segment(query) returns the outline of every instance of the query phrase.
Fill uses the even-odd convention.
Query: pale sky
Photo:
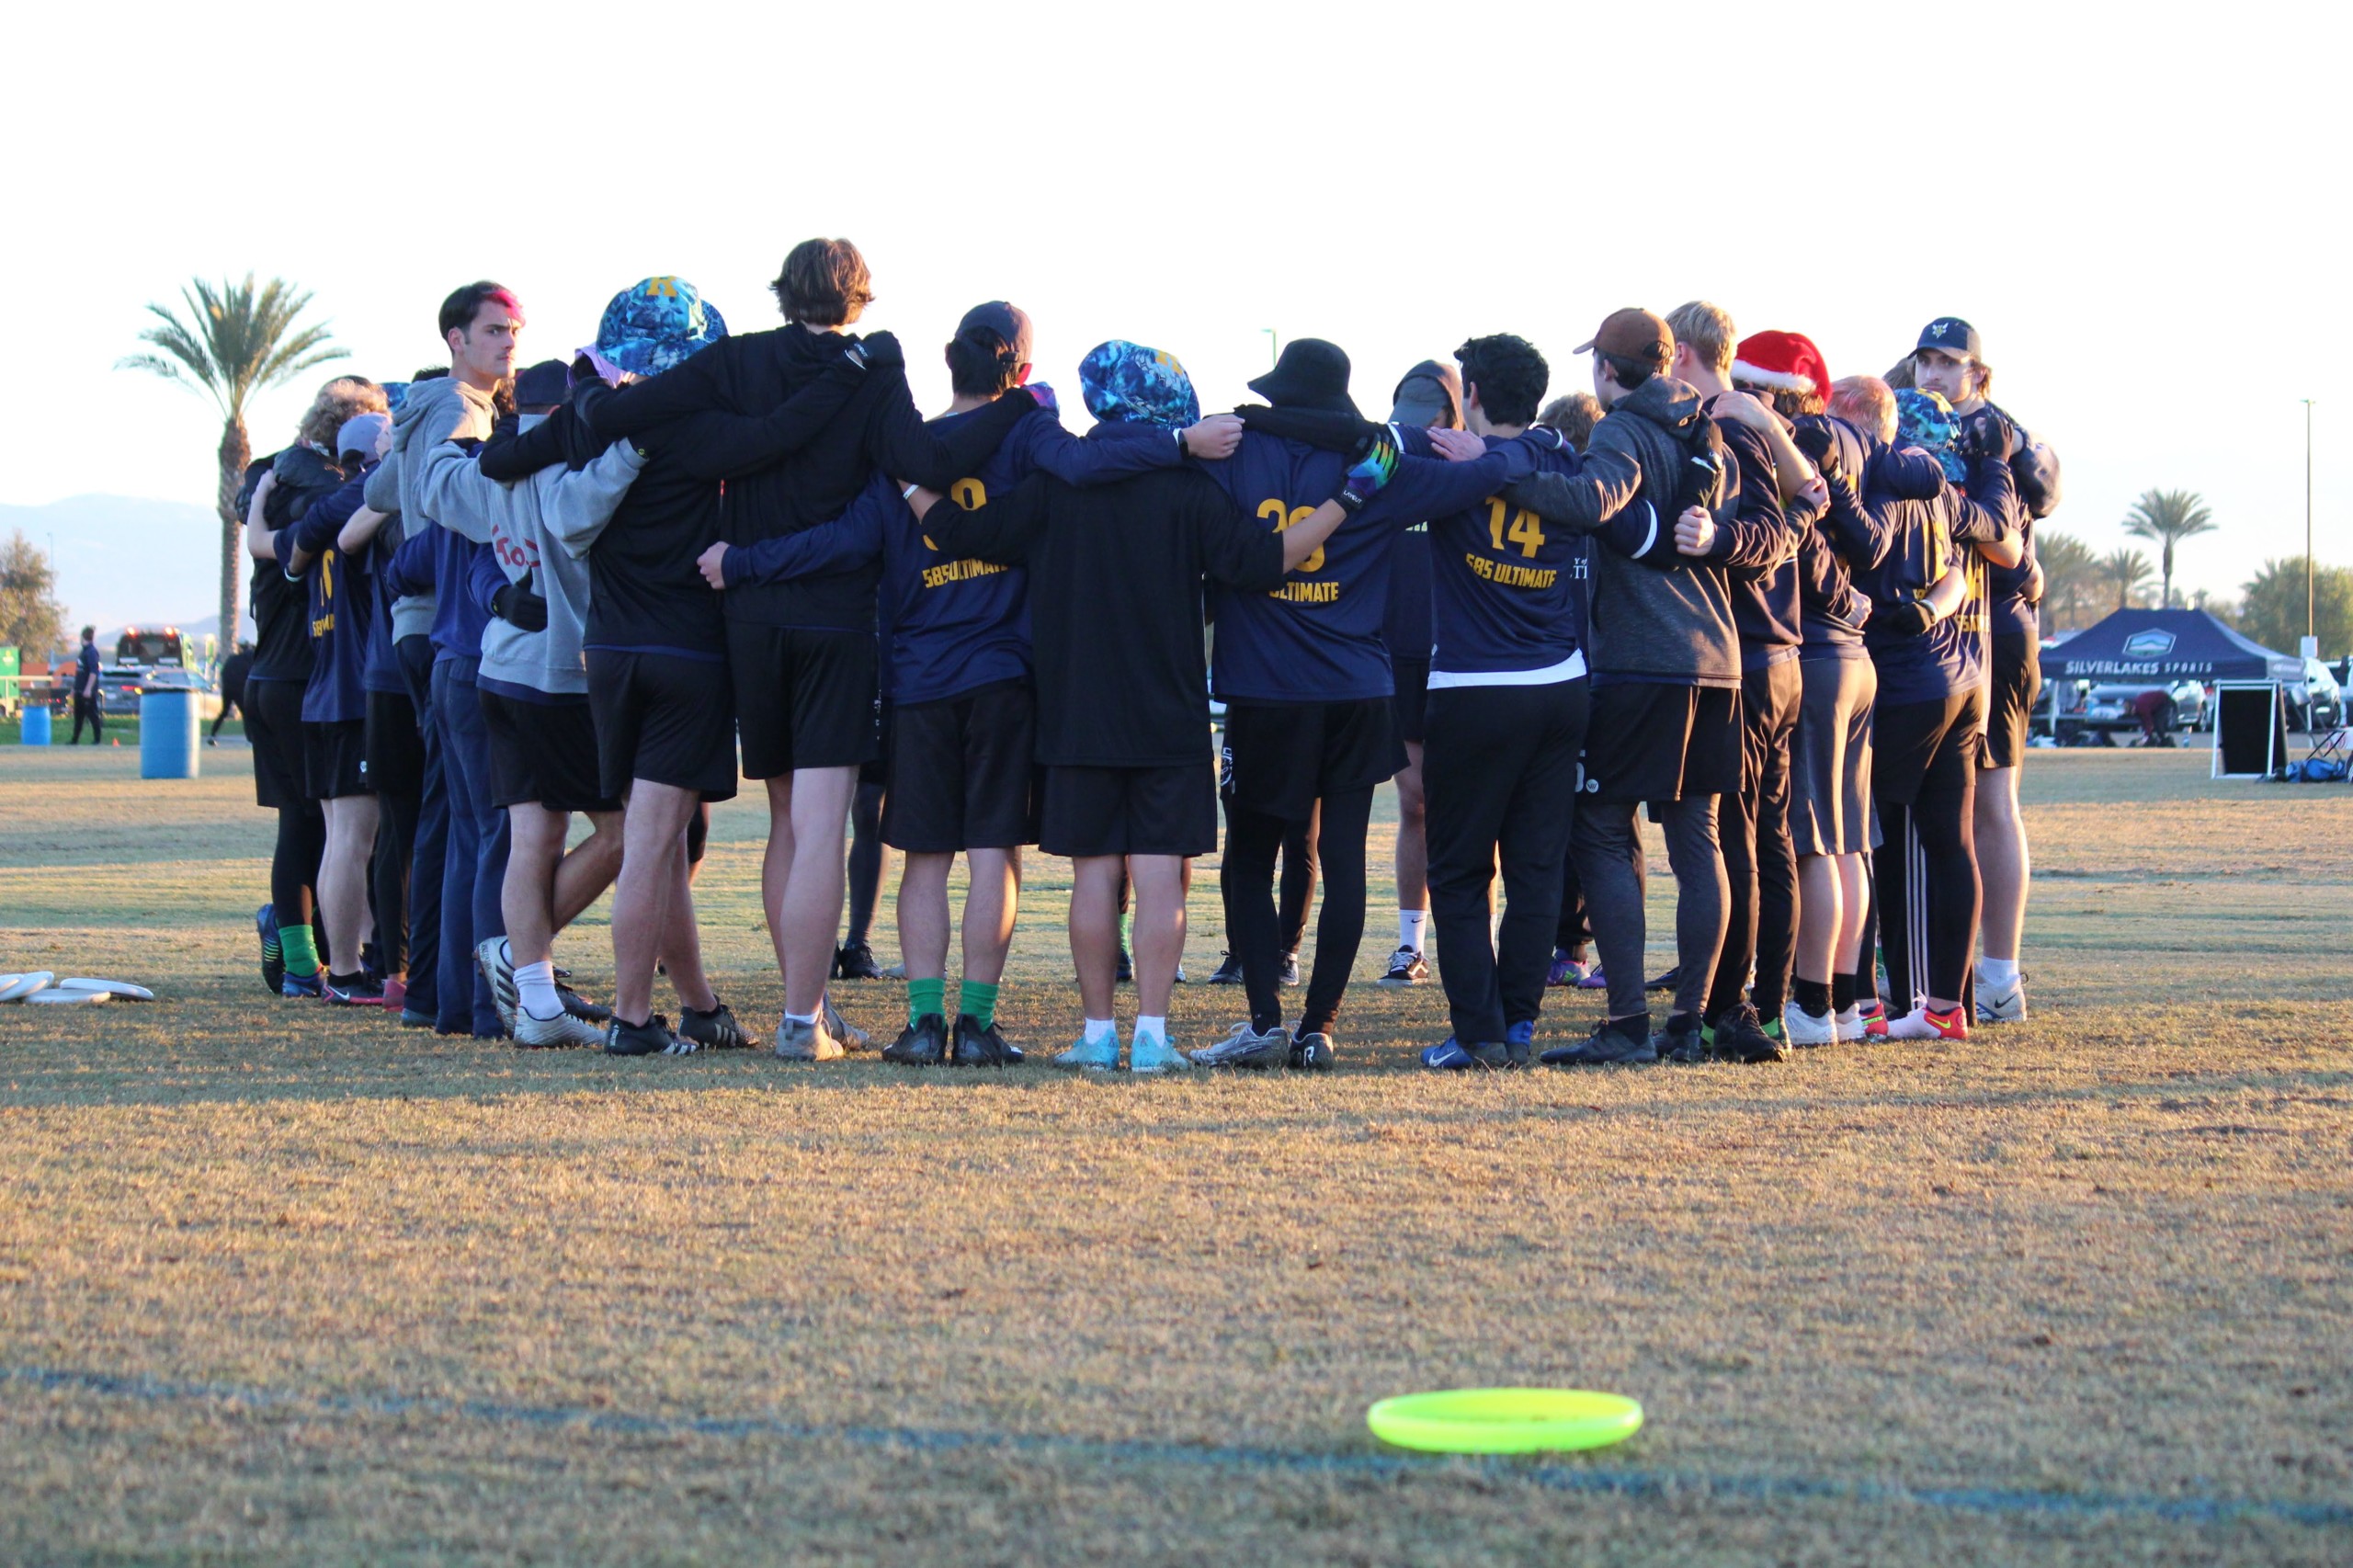
[[[1008,297],[1035,317],[1039,364],[1080,427],[1074,363],[1096,341],[1121,335],[1176,352],[1215,409],[1268,362],[1266,330],[1333,338],[1352,355],[1358,403],[1381,414],[1403,369],[1483,332],[1518,332],[1549,356],[1555,394],[1590,385],[1573,348],[1611,308],[1714,299],[1742,328],[1808,332],[1836,375],[1884,371],[1938,313],[1972,320],[1997,372],[1996,399],[2063,452],[2068,501],[2052,525],[2112,549],[2133,496],[2154,486],[2202,492],[2225,532],[2185,546],[2180,581],[2231,594],[2261,559],[2303,549],[2303,397],[2317,407],[2316,553],[2353,564],[2353,488],[2340,473],[2353,401],[2327,382],[2347,259],[2343,38],[2322,6],[1824,6],[1154,7],[1102,6],[695,7],[633,6],[39,7],[17,17],[4,72],[14,373],[0,379],[0,502],[35,504],[89,491],[210,502],[217,426],[207,403],[112,363],[137,349],[146,301],[173,301],[189,275],[282,275],[305,286],[358,372],[394,380],[441,358],[433,314],[452,286],[489,276],[523,298],[526,362],[586,343],[610,294],[654,273],[689,278],[739,332],[778,324],[767,283],[795,240],[845,234],[865,251],[881,297],[863,324],[898,333],[926,410],[946,403],[938,348],[970,303]],[[324,369],[259,402],[256,449],[281,445]]]

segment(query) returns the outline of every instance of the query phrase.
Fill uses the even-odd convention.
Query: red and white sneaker
[[[1861,1039],[1885,1039],[1888,1034],[1888,1021],[1883,1001],[1875,998],[1868,1003],[1857,1003],[1855,1010],[1860,1021]]]
[[[1938,1039],[1964,1041],[1969,1038],[1966,1009],[1958,1006],[1946,1013],[1936,1012],[1924,1005],[1908,1014],[1888,1021],[1886,1026],[1887,1039],[1906,1040]]]

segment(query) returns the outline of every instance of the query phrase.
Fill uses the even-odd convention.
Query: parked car
[[[2318,734],[2344,722],[2343,686],[2328,665],[2316,659],[2304,660],[2305,679],[2287,685],[2286,690],[2291,719],[2305,732]]]
[[[2167,731],[2188,734],[2205,722],[2208,702],[2206,688],[2195,679],[2186,679],[2166,685],[2114,683],[2093,685],[2086,694],[2080,710],[2070,713],[2063,709],[2058,722],[2059,744],[2069,744],[2071,729],[2077,736],[2089,737],[2138,733],[2142,727],[2137,706],[2142,694],[2154,690],[2164,692],[2173,704],[2172,722]]]

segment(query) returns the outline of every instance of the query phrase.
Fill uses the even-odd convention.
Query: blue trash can
[[[51,713],[46,703],[28,703],[22,710],[20,742],[26,745],[50,745],[51,742]]]
[[[200,722],[198,693],[191,690],[169,689],[144,692],[140,702],[141,741],[141,777],[144,778],[193,778],[199,776]]]

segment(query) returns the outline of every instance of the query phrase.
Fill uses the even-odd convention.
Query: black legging
[[[847,858],[847,943],[859,945],[869,941],[879,896],[883,869],[884,846],[880,836],[880,823],[885,797],[885,785],[860,783],[855,791],[851,812],[852,837]]]
[[[70,744],[78,744],[85,722],[90,728],[94,745],[103,744],[103,720],[104,714],[102,703],[91,698],[77,694],[73,699],[74,722]]]
[[[1278,968],[1282,951],[1274,892],[1278,852],[1292,859],[1285,842],[1291,835],[1306,835],[1307,824],[1287,822],[1229,801],[1225,805],[1228,833],[1220,881],[1228,934],[1242,964],[1254,1029],[1278,1028],[1283,1022]],[[1313,845],[1324,881],[1324,896],[1316,930],[1316,950],[1300,1024],[1301,1034],[1330,1032],[1361,940],[1366,915],[1366,839],[1374,790],[1370,787],[1322,798]]]
[[[318,801],[305,801],[296,805],[278,808],[277,838],[270,869],[270,891],[275,922],[279,926],[315,925],[313,895],[325,841],[324,816]],[[323,926],[315,932],[315,944],[324,960],[326,947]]]
[[[380,827],[370,863],[371,912],[379,960],[387,975],[401,975],[406,972],[408,953],[409,879],[421,804],[417,794],[379,790]]]
[[[1279,907],[1279,937],[1282,952],[1295,954],[1301,949],[1318,881],[1318,853],[1315,839],[1321,807],[1320,802],[1307,821],[1289,824],[1282,844]]]
[[[1563,857],[1563,895],[1554,940],[1556,950],[1572,954],[1579,954],[1592,940],[1583,885],[1573,853]]]

